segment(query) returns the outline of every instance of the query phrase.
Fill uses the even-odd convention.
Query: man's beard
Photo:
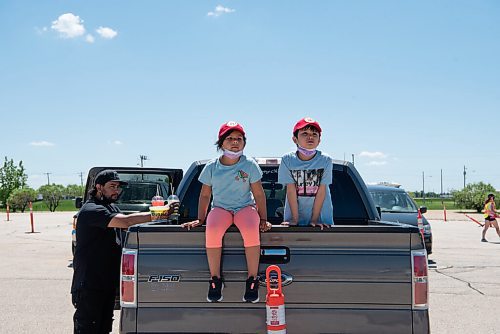
[[[105,204],[110,204],[114,203],[118,200],[119,196],[119,195],[115,198],[102,194],[100,201],[104,203]]]

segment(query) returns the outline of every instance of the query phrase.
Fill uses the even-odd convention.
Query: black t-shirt
[[[78,214],[76,229],[76,237],[77,243],[75,251],[73,263],[74,273],[71,291],[74,292],[80,288],[96,290],[106,290],[118,288],[119,284],[121,255],[121,248],[117,242],[117,236],[114,228],[109,228],[108,225],[112,218],[120,212],[119,208],[114,205],[101,202],[97,199],[91,198],[83,205]]]

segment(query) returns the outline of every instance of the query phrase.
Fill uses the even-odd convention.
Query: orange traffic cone
[[[284,295],[282,291],[281,271],[280,266],[272,265],[267,268],[266,273],[267,293],[266,298],[267,322],[267,334],[286,334],[286,328]],[[270,274],[274,271],[277,275],[277,288],[271,288],[271,279]]]

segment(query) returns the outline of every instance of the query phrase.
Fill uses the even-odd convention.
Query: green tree
[[[473,209],[480,213],[484,206],[484,202],[489,193],[495,193],[495,188],[490,184],[486,184],[482,182],[477,183],[468,184],[465,188],[459,191],[453,191],[453,199],[458,206],[468,209]]]
[[[15,165],[13,159],[8,160],[6,156],[3,166],[0,169],[0,201],[4,206],[7,200],[14,189],[22,188],[26,186],[27,176],[21,160],[17,166]]]
[[[23,188],[14,189],[9,196],[8,201],[13,210],[14,211],[19,210],[22,212],[24,212],[29,203],[35,201],[37,196],[37,192],[31,188],[27,187]]]
[[[79,197],[83,196],[83,188],[81,185],[71,184],[67,186],[65,190],[65,195],[71,198]]]
[[[59,204],[61,199],[64,197],[65,187],[62,185],[51,184],[53,185],[47,185],[41,186],[38,190],[39,193],[42,194],[44,203],[45,203],[51,212],[54,212]]]

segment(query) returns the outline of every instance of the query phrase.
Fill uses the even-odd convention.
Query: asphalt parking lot
[[[65,213],[35,213],[35,233],[25,233],[31,231],[29,214],[10,214],[11,221],[6,221],[6,213],[0,213],[0,255],[2,266],[0,273],[0,298],[2,302],[2,312],[0,312],[0,333],[71,333],[73,308],[70,301],[70,287],[72,275],[71,260],[71,219],[73,212]],[[500,239],[491,228],[487,235],[488,243],[480,243],[481,228],[461,214],[448,213],[448,222],[443,221],[442,212],[430,212],[426,216],[432,224],[434,239],[434,252],[430,257],[430,312],[432,333],[499,333],[500,317],[497,312],[500,302]],[[118,333],[118,321],[115,321],[114,333]],[[120,315],[115,312],[115,319]]]

